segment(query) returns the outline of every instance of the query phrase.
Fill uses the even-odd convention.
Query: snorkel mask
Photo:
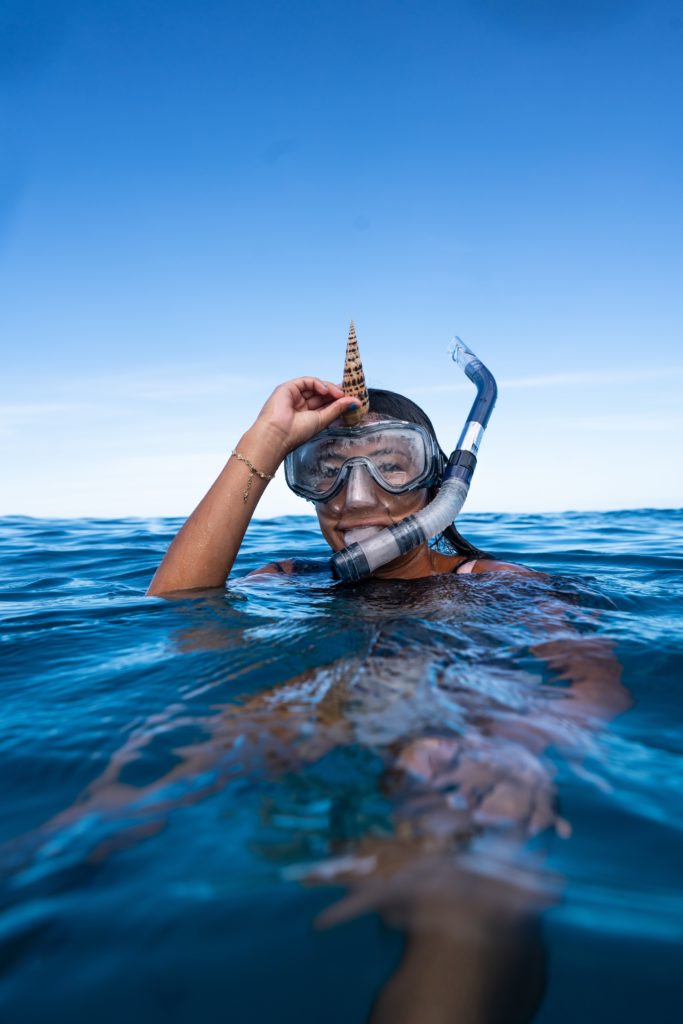
[[[435,537],[454,521],[465,502],[476,464],[478,450],[497,397],[497,386],[491,373],[458,337],[450,344],[449,353],[477,388],[477,394],[455,448],[444,469],[442,453],[431,434],[418,424],[395,420],[382,420],[359,427],[358,423],[369,412],[369,399],[352,322],[349,336],[343,386],[344,393],[356,397],[359,408],[343,414],[346,427],[329,428],[287,455],[285,462],[286,482],[295,493],[316,502],[331,500],[345,485],[354,466],[362,465],[377,484],[389,493],[398,494],[440,483],[439,491],[431,502],[419,512],[334,554],[331,560],[332,573],[342,581],[358,580],[372,574],[376,569]]]
[[[285,473],[288,486],[297,494],[314,502],[327,502],[334,498],[347,482],[354,466],[362,466],[377,485],[390,494],[401,494],[438,483],[441,479],[444,467],[443,456],[433,436],[423,426],[402,420],[384,419],[359,427],[336,427],[323,431],[288,455],[285,462]]]

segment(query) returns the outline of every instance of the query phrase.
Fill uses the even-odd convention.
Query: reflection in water
[[[630,705],[610,643],[598,635],[599,609],[571,584],[562,593],[550,579],[500,575],[485,577],[440,577],[403,584],[373,582],[357,587],[332,587],[323,576],[303,580],[275,577],[241,581],[228,596],[214,594],[178,605],[186,622],[175,636],[177,653],[203,666],[201,674],[190,673],[182,698],[139,723],[80,799],[21,846],[24,869],[27,849],[52,863],[75,856],[100,863],[115,851],[160,832],[172,811],[197,804],[240,779],[250,783],[243,799],[260,803],[261,834],[250,839],[253,854],[275,865],[285,881],[305,886],[344,886],[315,923],[327,929],[371,910],[407,936],[402,962],[377,997],[370,1018],[376,1022],[515,1021],[530,1020],[543,992],[544,962],[538,931],[539,912],[558,901],[563,881],[544,867],[545,849],[553,836],[568,837],[572,826],[559,812],[556,773],[559,761],[583,772],[586,754],[595,752],[604,722]],[[202,665],[208,652],[220,657]]]

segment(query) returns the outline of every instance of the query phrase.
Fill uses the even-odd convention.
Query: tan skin
[[[480,813],[511,823],[518,841],[549,826],[566,836],[570,827],[554,814],[552,780],[529,762],[518,770],[489,761],[478,740],[431,737],[413,740],[397,752],[395,777],[421,783],[425,794],[414,810],[398,813],[395,837],[368,837],[358,844],[358,856],[375,867],[367,874],[341,870],[336,879],[349,885],[348,897],[325,915],[328,924],[373,907],[407,931],[407,946],[400,966],[378,997],[370,1018],[376,1024],[482,1024],[486,1021],[530,1019],[541,993],[542,953],[527,931],[528,921],[547,899],[529,894],[517,881],[489,883],[460,869],[452,853]],[[147,592],[157,596],[224,586],[267,481],[255,475],[244,501],[250,471],[244,463],[231,456],[220,475],[174,539]],[[277,387],[235,448],[263,473],[272,477],[289,452],[332,424],[353,402],[337,385],[312,377],[300,377]],[[564,711],[580,721],[611,717],[630,705],[619,679],[619,668],[603,643],[596,659],[585,647],[552,640],[539,645],[537,652],[561,675],[576,682]],[[334,552],[345,547],[344,532],[359,527],[392,525],[423,508],[427,501],[426,489],[393,496],[379,487],[358,466],[335,499],[315,506],[322,534]],[[417,579],[450,572],[467,559],[437,553],[424,544],[379,569],[374,576],[384,579]],[[519,743],[534,758],[553,737],[553,711],[546,717],[493,724],[488,736]],[[265,711],[268,727],[290,750],[302,709],[291,710],[281,701],[269,711],[267,694],[230,713],[242,718]],[[124,805],[130,797],[116,781],[121,759],[90,790],[85,800]],[[342,699],[312,748],[311,757],[345,737]],[[215,759],[212,744],[186,751],[181,774]],[[527,573],[526,568],[479,558],[472,572]],[[455,779],[469,806],[455,811],[449,804],[448,787]],[[215,731],[244,735],[244,726],[227,716]],[[516,1002],[509,999],[516,979],[524,989]],[[259,572],[292,571],[268,565]],[[300,745],[293,756],[307,757]],[[436,833],[429,823],[439,818]]]
[[[175,537],[148,589],[148,595],[167,595],[178,591],[222,587],[230,573],[252,515],[268,482],[253,475],[247,502],[242,499],[249,479],[249,469],[243,462],[231,457],[210,489]],[[255,422],[237,443],[236,450],[267,476],[274,475],[288,453],[329,426],[354,404],[354,399],[344,395],[340,387],[315,377],[300,377],[279,386],[268,399]],[[340,528],[380,523],[390,525],[423,508],[428,498],[425,489],[392,496],[376,487],[374,499],[360,498],[348,484],[332,502],[316,506],[322,533],[334,551],[345,547]],[[414,579],[452,571],[464,558],[440,555],[423,545],[376,571],[377,578]],[[527,572],[523,568],[480,559],[472,571],[481,572],[501,570]]]
[[[242,499],[249,477],[249,467],[231,456],[215,482],[174,539],[149,587],[148,595],[161,595],[179,591],[223,586],[231,570],[248,525],[268,481],[253,476],[247,502]],[[288,453],[328,426],[346,409],[355,403],[338,386],[314,377],[300,377],[277,387],[262,409],[256,421],[238,441],[236,449],[261,471],[270,476],[274,475]]]

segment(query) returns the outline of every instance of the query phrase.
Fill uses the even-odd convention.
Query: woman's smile
[[[363,523],[352,525],[340,524],[336,531],[342,535],[345,547],[352,543],[365,541],[379,532],[388,526],[393,524],[390,522],[386,523]]]

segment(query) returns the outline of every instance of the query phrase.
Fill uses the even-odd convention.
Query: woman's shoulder
[[[535,575],[534,571],[524,566],[513,563],[504,562],[490,557],[471,558],[463,557],[452,571],[456,574],[466,574],[470,573],[477,574],[495,572],[510,572],[529,575]]]
[[[327,567],[327,563],[322,563],[319,559],[291,558],[271,562],[249,573],[249,577],[260,575],[294,575],[310,573],[318,573]]]
[[[448,572],[455,574],[479,574],[495,572],[509,572],[528,575],[537,575],[533,570],[518,564],[501,561],[487,556],[472,558],[465,556],[456,558],[454,565],[452,556],[439,556],[449,563],[447,567],[437,568],[437,571]],[[318,573],[328,570],[329,566],[327,562],[319,559],[297,558],[290,558],[273,561],[249,573],[249,577],[265,575],[294,575]]]

